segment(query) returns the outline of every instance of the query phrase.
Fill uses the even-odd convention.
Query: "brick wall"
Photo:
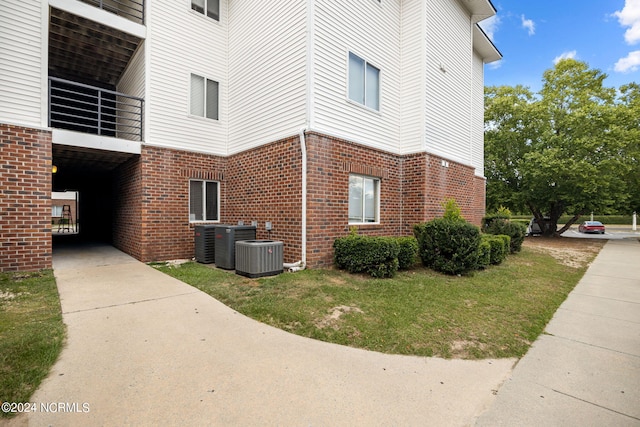
[[[451,161],[446,161],[446,167],[442,163],[444,159],[425,153],[401,156],[315,133],[308,133],[307,138],[308,164],[308,245],[307,260],[310,267],[325,267],[333,264],[333,240],[349,233],[348,212],[349,173],[355,173],[380,178],[380,224],[370,225],[357,225],[359,234],[398,236],[412,234],[413,225],[443,215],[442,202],[453,197],[461,208],[463,217],[478,226],[484,213],[484,179],[475,176],[474,168]]]
[[[253,221],[258,221],[257,238],[279,240],[284,241],[284,262],[295,262],[301,260],[301,196],[302,180],[301,176],[302,156],[298,137],[292,137],[231,156],[227,160],[224,197],[222,204],[227,209],[222,217],[223,223],[236,224],[241,219],[247,226]],[[272,230],[269,234],[265,229],[265,224],[268,220],[272,223]]]
[[[4,124],[0,124],[0,271],[30,271],[52,267],[51,246],[51,147],[51,133],[47,131]]]
[[[220,224],[230,224],[258,222],[257,239],[284,240],[284,262],[294,262],[301,259],[301,177],[302,157],[298,137],[292,137],[224,158],[202,154],[145,146],[140,157],[129,161],[118,169],[116,183],[117,211],[114,215],[114,242],[116,246],[144,261],[194,257],[193,224],[189,224],[189,179],[213,180],[220,182]],[[312,132],[306,135],[307,159],[307,262],[309,267],[325,267],[333,264],[333,240],[349,233],[348,209],[349,175],[353,173],[380,178],[380,224],[357,225],[359,233],[371,235],[410,235],[414,224],[443,215],[442,203],[449,197],[455,198],[467,219],[478,225],[484,212],[484,180],[474,176],[473,168],[450,161],[443,167],[441,158],[424,153],[405,156],[400,156]],[[264,229],[266,221],[273,223],[271,234]]]
[[[116,199],[113,239],[115,246],[143,261],[148,261],[194,257],[194,224],[189,223],[189,179],[218,181],[220,185],[220,224],[236,224],[241,220],[247,225],[258,220],[257,239],[268,238],[285,241],[285,262],[300,260],[301,195],[301,156],[298,138],[290,138],[225,158],[189,152],[145,146],[140,157],[129,161],[116,170],[115,188]],[[272,221],[272,230],[269,234],[265,229],[265,221]]]
[[[403,233],[402,216],[402,194],[400,158],[392,154],[315,133],[310,133],[306,136],[308,159],[308,171],[307,202],[308,215],[307,234],[307,262],[310,267],[326,267],[333,264],[333,241],[338,237],[349,233],[348,213],[349,175],[355,173],[380,178],[380,224],[364,225],[356,226],[361,234],[376,235],[399,235]]]
[[[139,259],[149,261],[183,258],[190,258],[194,256],[194,232],[193,225],[189,223],[189,179],[220,181],[221,198],[221,216],[224,217],[225,210],[224,195],[225,191],[224,168],[225,160],[219,157],[196,153],[145,146],[141,152],[140,183],[140,218],[140,239],[141,243]]]
[[[140,156],[136,156],[118,167],[113,173],[113,186],[114,202],[113,207],[112,242],[115,247],[137,258],[142,260],[143,244],[141,213],[142,205],[142,188],[141,161]]]

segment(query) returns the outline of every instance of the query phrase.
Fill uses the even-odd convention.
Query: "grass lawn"
[[[504,263],[476,273],[470,277],[445,276],[420,267],[408,272],[402,272],[392,279],[376,279],[335,270],[311,270],[258,279],[248,279],[214,267],[191,262],[177,266],[166,264],[154,264],[157,268],[209,294],[237,311],[257,320],[296,334],[325,341],[387,353],[471,359],[486,358],[521,357],[540,334],[557,309],[582,276],[605,241],[597,240],[557,238],[553,239],[533,238],[526,241],[521,253],[509,256]]]
[[[20,273],[0,273],[0,402],[28,402],[30,397],[45,377],[56,360],[62,348],[65,331],[56,284],[51,270],[43,270],[38,272]],[[0,411],[0,418],[11,415]]]

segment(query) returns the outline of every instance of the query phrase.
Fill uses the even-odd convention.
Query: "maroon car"
[[[601,222],[597,221],[586,221],[581,224],[580,224],[578,228],[579,232],[584,233],[595,233],[604,234],[605,232],[605,227]]]

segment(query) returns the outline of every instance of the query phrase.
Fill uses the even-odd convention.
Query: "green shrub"
[[[490,264],[496,265],[501,263],[505,259],[509,252],[509,245],[508,240],[510,236],[486,234],[482,234],[482,240],[486,242],[490,245]]]
[[[499,220],[506,221],[510,220],[512,216],[511,211],[507,208],[501,206],[496,212],[491,214],[487,214],[482,220],[483,230],[491,225],[495,220]],[[495,234],[494,232],[490,234]]]
[[[443,218],[450,220],[460,220],[465,221],[461,214],[461,209],[455,200],[455,199],[451,198],[443,202],[442,206],[444,210]]]
[[[478,269],[484,269],[490,265],[491,247],[490,243],[483,237],[486,235],[482,235],[482,237],[478,247]]]
[[[477,269],[478,255],[478,247],[480,240],[480,233],[477,227],[463,220],[457,219],[438,218],[429,222],[415,225],[414,233],[418,241],[420,258],[425,266],[447,274],[462,274]]]
[[[503,220],[494,219],[484,230],[486,233],[496,235],[506,235],[510,237],[509,252],[512,253],[520,252],[526,233],[526,225],[519,223]]]
[[[418,251],[418,243],[415,237],[409,236],[396,238],[399,245],[399,252],[398,256],[399,268],[401,270],[405,270],[410,268],[414,266],[416,262]]]
[[[334,258],[336,266],[341,269],[344,269],[351,273],[366,273],[378,278],[393,277],[398,269],[398,257],[400,250],[400,246],[396,238],[390,237],[381,237],[361,236],[353,234],[342,238],[336,239],[333,244],[335,253]]]

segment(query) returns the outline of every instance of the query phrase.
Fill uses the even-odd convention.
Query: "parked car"
[[[581,224],[580,224],[578,228],[579,232],[584,233],[595,233],[604,234],[605,232],[605,227],[601,222],[597,221],[586,221]]]
[[[527,235],[529,236],[542,235],[543,233],[542,228],[536,219],[537,218],[532,218],[529,223],[529,224],[527,228]]]

